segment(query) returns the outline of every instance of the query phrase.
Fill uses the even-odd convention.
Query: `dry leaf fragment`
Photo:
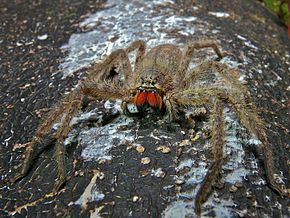
[[[145,149],[142,145],[138,145],[136,148],[136,150],[138,153],[142,153],[146,150]]]
[[[160,146],[156,148],[157,151],[161,151],[161,152],[166,154],[167,153],[171,152],[171,151],[170,147],[163,145]]]
[[[189,140],[187,138],[186,140],[182,140],[179,144],[180,147],[183,147],[191,144]]]
[[[141,159],[141,163],[144,164],[149,164],[151,161],[149,157],[145,157]]]

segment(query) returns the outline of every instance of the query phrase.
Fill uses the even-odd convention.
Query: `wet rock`
[[[177,1],[111,1],[107,2],[97,1],[72,0],[69,5],[64,1],[35,1],[31,2],[3,0],[1,4],[1,10],[0,63],[1,67],[0,82],[1,95],[0,99],[1,111],[0,125],[1,135],[1,149],[0,216],[25,216],[32,217],[39,214],[43,216],[122,217],[156,217],[162,216],[173,217],[180,211],[189,217],[194,216],[194,201],[198,188],[202,182],[212,160],[210,152],[210,135],[203,134],[206,129],[202,129],[208,121],[202,116],[192,120],[191,130],[174,123],[163,126],[164,122],[149,117],[141,118],[132,118],[130,123],[125,122],[119,124],[120,110],[119,105],[98,101],[83,108],[82,115],[91,110],[96,115],[88,117],[78,117],[80,122],[72,125],[74,137],[68,139],[66,162],[68,173],[68,181],[59,194],[51,194],[56,176],[54,145],[50,146],[35,162],[28,176],[16,184],[3,183],[21,169],[15,167],[24,163],[21,156],[26,145],[32,138],[38,125],[45,116],[46,112],[58,101],[65,92],[69,92],[87,72],[84,68],[102,60],[115,49],[124,48],[135,39],[145,39],[149,48],[161,43],[172,43],[181,46],[197,38],[207,37],[219,39],[222,49],[232,54],[221,60],[232,68],[228,73],[247,86],[261,115],[266,121],[265,127],[269,141],[273,149],[276,172],[285,172],[276,180],[289,188],[289,177],[287,159],[289,155],[287,148],[289,132],[289,117],[287,96],[289,89],[289,53],[290,47],[286,32],[278,23],[277,19],[257,1]],[[203,208],[205,216],[226,217],[245,216],[256,217],[273,216],[280,217],[287,216],[287,199],[280,197],[269,189],[264,177],[265,171],[252,150],[257,144],[246,141],[248,136],[237,121],[231,106],[225,108],[226,117],[227,137],[223,167],[220,177],[228,183],[233,184],[232,193],[226,185],[214,190],[217,194],[213,202],[211,193]],[[215,56],[211,50],[196,52],[190,67],[205,59],[214,60]],[[140,155],[150,158],[150,170],[149,165],[140,163]],[[158,144],[170,145],[170,153],[167,149],[155,150]],[[141,146],[127,149],[136,140]],[[96,178],[94,173],[96,169],[104,174]],[[181,163],[188,164],[179,170],[175,170]],[[246,190],[246,196],[241,196],[239,189]],[[183,160],[194,160],[193,164]],[[126,135],[126,140],[119,139]],[[153,168],[155,173],[150,177]],[[111,136],[118,136],[113,140]],[[170,189],[163,187],[176,187]]]

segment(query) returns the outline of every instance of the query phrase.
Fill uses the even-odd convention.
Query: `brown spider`
[[[128,108],[128,104],[134,104],[142,115],[150,110],[154,113],[159,113],[169,121],[177,120],[177,109],[183,106],[190,106],[207,105],[211,110],[210,118],[213,124],[211,132],[212,161],[207,174],[196,196],[195,207],[196,214],[200,214],[202,205],[211,191],[212,187],[218,176],[222,166],[224,157],[223,151],[224,141],[224,127],[223,109],[225,103],[230,104],[240,119],[241,124],[245,126],[250,133],[255,135],[262,143],[265,160],[265,168],[268,185],[279,194],[283,194],[283,189],[275,182],[272,152],[264,130],[263,122],[258,116],[254,105],[249,95],[246,87],[239,83],[237,79],[229,74],[229,70],[225,65],[215,61],[207,61],[203,62],[192,70],[188,70],[190,62],[195,51],[204,48],[212,48],[220,59],[225,55],[218,47],[216,41],[204,40],[191,43],[183,50],[173,44],[165,44],[159,45],[146,52],[146,44],[142,41],[135,41],[125,49],[119,49],[110,54],[104,61],[91,69],[85,79],[55,107],[50,112],[38,128],[29,148],[21,172],[14,178],[14,182],[26,176],[30,169],[33,161],[39,153],[36,148],[57,120],[61,120],[60,126],[53,136],[56,148],[55,152],[58,176],[58,182],[55,187],[57,191],[65,181],[66,176],[64,139],[70,131],[70,122],[81,107],[84,96],[88,96],[102,100],[111,100],[122,99],[121,106],[124,114],[133,115]],[[221,83],[205,84],[198,84],[197,80],[207,76],[206,73],[214,71],[220,79]],[[134,69],[132,70],[128,54],[137,50]],[[113,70],[115,66],[119,66],[121,74]]]

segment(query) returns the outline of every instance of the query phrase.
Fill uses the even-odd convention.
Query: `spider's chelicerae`
[[[177,111],[180,107],[206,105],[211,110],[210,117],[213,124],[211,131],[211,142],[212,162],[205,178],[201,185],[196,197],[195,210],[198,215],[201,211],[201,206],[205,201],[212,188],[213,184],[216,180],[222,167],[224,155],[223,150],[225,134],[223,112],[224,104],[230,104],[240,120],[241,124],[246,127],[249,133],[254,135],[261,141],[264,154],[266,178],[269,186],[278,193],[283,194],[283,189],[275,182],[273,161],[271,149],[264,128],[263,123],[257,114],[256,109],[246,87],[230,74],[227,66],[216,61],[205,61],[189,71],[189,65],[196,50],[204,48],[212,48],[220,59],[224,56],[214,40],[201,40],[188,45],[182,50],[173,44],[165,44],[159,45],[146,52],[146,44],[142,41],[135,41],[125,49],[119,49],[110,54],[102,63],[98,64],[88,72],[87,76],[70,94],[66,95],[62,101],[54,107],[38,128],[29,148],[21,172],[16,176],[15,181],[24,177],[31,167],[33,160],[39,153],[36,148],[38,144],[42,142],[43,137],[49,132],[56,121],[61,120],[60,126],[52,137],[55,142],[55,152],[58,176],[57,190],[66,181],[65,150],[63,143],[70,130],[70,122],[75,115],[80,110],[84,96],[89,96],[101,100],[111,100],[122,99],[121,106],[124,114],[131,115],[132,111],[128,110],[128,104],[133,104],[137,107],[138,113],[148,113],[148,111],[159,114],[169,121],[177,120]],[[214,71],[220,79],[219,83],[208,84],[196,83],[207,74]],[[133,51],[137,51],[134,68],[132,69],[128,55]],[[117,65],[121,73],[117,73],[113,70]]]

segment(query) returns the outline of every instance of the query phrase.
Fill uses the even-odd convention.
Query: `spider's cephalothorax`
[[[238,116],[241,124],[261,141],[261,151],[263,152],[266,177],[269,186],[278,193],[284,194],[284,190],[275,182],[273,158],[270,145],[267,138],[263,123],[257,114],[256,109],[246,87],[241,84],[238,79],[230,74],[230,70],[226,65],[216,61],[204,61],[189,71],[188,67],[196,50],[204,48],[212,48],[220,59],[224,56],[218,47],[215,41],[205,40],[191,43],[182,50],[177,46],[170,44],[159,45],[146,52],[146,44],[142,41],[136,41],[124,49],[119,49],[110,54],[103,62],[89,69],[87,77],[69,94],[55,106],[39,126],[29,148],[21,172],[13,179],[16,181],[26,176],[34,160],[39,154],[37,147],[44,137],[52,128],[55,122],[61,121],[60,126],[52,137],[55,142],[55,154],[58,176],[58,182],[55,187],[57,191],[66,180],[65,148],[63,143],[70,130],[70,121],[81,108],[84,96],[102,100],[111,100],[122,99],[122,109],[125,114],[132,115],[128,108],[128,104],[136,104],[139,113],[145,113],[148,108],[163,115],[170,121],[174,121],[180,107],[193,107],[205,104],[210,111],[210,119],[212,124],[211,131],[212,162],[206,176],[199,189],[196,196],[195,210],[198,215],[201,211],[201,206],[205,201],[221,171],[224,157],[224,125],[223,112],[224,104],[230,105]],[[197,82],[206,77],[208,73],[215,73],[220,81],[203,83]],[[134,68],[131,67],[128,54],[137,50]],[[118,65],[118,73],[113,70]]]

